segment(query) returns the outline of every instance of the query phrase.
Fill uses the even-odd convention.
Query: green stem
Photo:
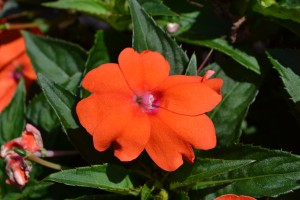
[[[28,153],[26,157],[27,159],[37,163],[44,166],[57,170],[61,170],[66,169],[68,168],[61,165],[47,161],[38,157],[33,154],[29,152]]]

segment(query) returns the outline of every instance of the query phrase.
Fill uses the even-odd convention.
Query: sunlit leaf
[[[128,27],[130,23],[130,19],[127,4],[125,0],[104,1],[96,0],[61,0],[57,1],[43,3],[44,6],[55,8],[71,10],[81,12],[90,15],[95,16],[104,20],[114,27],[115,29],[120,30],[128,29]]]
[[[273,1],[267,0],[257,0],[253,7],[253,10],[267,16],[275,17],[275,18],[291,20],[300,23],[300,3],[299,1],[287,0],[278,1],[272,0]]]

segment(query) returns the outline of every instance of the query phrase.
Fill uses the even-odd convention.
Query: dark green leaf
[[[197,76],[197,59],[195,54],[193,54],[189,62],[186,70],[185,75],[192,76]]]
[[[213,110],[209,114],[215,125],[218,138],[218,146],[224,146],[229,145],[238,142],[241,135],[241,126],[244,119],[251,104],[254,100],[258,92],[258,88],[261,81],[259,76],[252,72],[240,66],[233,62],[228,63],[223,63],[222,68],[216,64],[213,64],[204,69],[207,70],[211,69],[216,72],[214,76],[218,78],[222,78],[224,82],[222,89],[222,100],[220,104]]]
[[[45,180],[53,181],[69,185],[76,186],[89,187],[96,188],[116,193],[129,195],[133,195],[137,196],[140,192],[140,188],[135,188],[134,181],[134,176],[126,169],[119,166],[107,165],[95,165],[90,167],[83,167],[75,169],[65,170],[49,175]]]
[[[282,50],[276,49],[278,50],[270,50],[268,54],[268,57],[274,67],[278,72],[279,73],[284,84],[286,89],[295,103],[299,101],[300,101],[300,76],[296,73],[295,73],[298,68],[298,73],[300,72],[299,67],[300,58],[299,60],[300,51],[299,50],[295,50],[287,49]]]
[[[270,16],[281,19],[286,19],[294,21],[300,23],[300,5],[299,1],[283,0],[281,1],[259,0],[253,5],[253,10],[267,16]]]
[[[36,72],[42,74],[50,80],[58,84],[65,84],[70,81],[69,79],[76,73],[80,73],[83,71],[86,59],[86,53],[83,49],[78,46],[61,40],[49,38],[47,37],[37,36],[28,32],[22,32],[25,39],[27,53],[30,58]]]
[[[104,32],[101,30],[97,32],[95,36],[95,41],[93,46],[89,52],[88,53],[88,59],[86,65],[86,72],[87,72],[97,67],[102,64],[107,63],[110,61],[109,54],[108,56],[108,51],[104,42]]]
[[[205,46],[214,49],[223,53],[229,56],[236,61],[245,67],[259,74],[261,73],[260,67],[255,57],[252,56],[236,48],[231,45],[223,38],[210,39],[206,40],[188,39],[182,37],[178,37],[179,40],[192,44],[196,45]]]
[[[33,99],[28,106],[26,114],[27,118],[32,121],[35,125],[42,127],[48,132],[49,132],[55,128],[59,125],[59,121],[54,111],[47,101],[46,98],[43,93],[40,93],[40,94],[33,98]]]
[[[196,162],[192,165],[185,165],[179,169],[179,170],[172,174],[172,182],[170,188],[173,190],[184,187],[191,187],[197,184],[202,184],[200,183],[208,178],[210,178],[216,176],[220,174],[227,173],[230,171],[232,171],[245,166],[253,162],[253,160],[231,160],[211,159],[207,159],[197,158]]]
[[[168,17],[168,22],[174,22],[179,24],[179,30],[172,34],[177,35],[181,34],[181,37],[186,38],[194,37],[198,38],[215,38],[223,36],[228,34],[232,25],[232,21],[229,19],[218,14],[221,11],[216,11],[216,2],[212,1],[201,2],[197,1],[176,1],[176,3],[171,0],[164,0],[164,3],[170,7],[174,12],[178,13],[178,16],[174,17]],[[198,5],[202,4],[203,5],[200,9]],[[218,8],[222,9],[221,6]]]
[[[227,160],[241,159],[248,160],[256,160],[256,161],[243,167],[230,172],[227,172],[206,180],[194,185],[193,189],[196,190],[211,186],[206,190],[192,191],[193,195],[198,195],[198,198],[207,200],[209,199],[213,199],[217,196],[228,193],[241,194],[255,197],[257,198],[265,196],[276,196],[300,188],[299,179],[300,181],[300,171],[299,167],[300,163],[300,157],[284,151],[276,150],[270,150],[258,147],[254,147],[249,145],[237,145],[232,147],[215,149],[209,152],[199,152],[200,157],[204,156]]]
[[[75,96],[66,90],[62,88],[58,85],[48,79],[44,76],[42,74],[38,73],[38,79],[41,85],[43,92],[52,108],[56,111],[55,112],[59,119],[65,131],[68,129],[73,129],[78,128],[78,125],[75,120],[73,116],[73,109],[75,104],[76,96]]]
[[[161,0],[138,0],[139,4],[151,15],[161,15],[172,16],[176,16],[177,14],[173,12],[165,5],[163,3]]]
[[[184,70],[188,63],[188,58],[186,54],[178,44],[156,24],[154,20],[149,16],[136,0],[130,0],[130,7],[133,24],[133,45],[134,49],[140,52],[144,50],[150,50],[157,51],[163,54],[164,56],[169,62],[171,66],[171,74],[183,74]]]
[[[21,136],[21,134],[24,128],[25,124],[25,99],[26,97],[24,80],[22,79],[21,79],[16,90],[13,98],[9,104],[0,114],[0,143],[1,145],[6,142],[17,137]]]

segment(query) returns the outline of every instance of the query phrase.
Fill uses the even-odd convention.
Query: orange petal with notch
[[[244,195],[239,196],[234,194],[227,194],[223,195],[219,197],[218,197],[214,200],[255,200],[255,198],[248,196],[242,196]]]
[[[138,111],[136,111],[135,115],[122,131],[118,138],[116,140],[114,144],[115,153],[113,154],[117,157],[122,161],[130,161],[137,158],[145,148],[145,147],[148,142],[150,135],[150,129],[151,131],[150,122],[148,117],[145,113]]]
[[[4,77],[0,75],[0,112],[9,104],[13,97],[17,87],[17,83],[14,79],[10,78],[4,78]]]
[[[141,94],[146,91],[149,91],[156,87],[168,77],[170,69],[169,63],[167,61],[160,53],[156,52],[149,51],[149,50],[139,53],[135,51],[131,48],[125,48],[120,54],[118,59],[120,68],[123,74],[131,89],[137,94]]]
[[[217,142],[215,129],[211,119],[204,114],[197,116],[189,116],[176,114],[160,108],[156,115],[161,121],[169,127],[172,128],[175,133],[183,140],[190,144],[195,148],[205,150],[211,149],[215,147]]]
[[[84,78],[82,82],[83,87],[91,92],[104,93],[120,92],[125,93],[132,93],[132,92],[128,86],[120,69],[118,65],[113,63],[108,63],[106,64],[100,65],[100,66],[88,72]]]
[[[163,123],[160,119],[154,116],[150,116],[151,124],[151,133],[149,141],[146,146],[146,150],[149,155],[154,162],[161,168],[167,171],[174,171],[178,168],[183,164],[182,156],[189,162],[193,162],[195,157],[194,153],[191,146],[180,138],[172,129]]]
[[[223,84],[223,80],[219,78],[212,78],[214,79],[209,79],[202,82],[207,85],[219,94],[221,94],[221,89]]]
[[[187,83],[185,84],[177,85],[173,87],[169,87],[169,88],[161,92],[163,97],[160,99],[160,103],[159,107],[163,108],[172,112],[185,115],[199,115],[209,111],[213,109],[221,100],[222,96],[216,92],[204,83]]]
[[[98,126],[104,121],[109,121],[110,117],[111,119],[112,121],[107,123],[113,128],[123,124],[128,121],[128,118],[132,112],[132,108],[136,103],[133,101],[131,96],[119,93],[105,94],[95,94],[95,93],[80,101],[79,102],[76,107],[76,111],[80,122],[85,129],[92,135],[94,135]],[[114,115],[119,115],[119,119],[111,118],[111,116],[116,116]]]

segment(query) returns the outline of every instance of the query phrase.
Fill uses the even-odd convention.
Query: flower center
[[[154,104],[157,103],[157,99],[155,99],[154,95],[150,93],[146,93],[146,94],[139,96],[137,96],[135,101],[139,104],[144,111],[148,112],[152,112],[156,110],[157,109],[157,105]]]
[[[13,77],[15,81],[19,81],[22,76],[23,76],[22,67],[21,65],[20,65],[16,67],[13,73]]]

